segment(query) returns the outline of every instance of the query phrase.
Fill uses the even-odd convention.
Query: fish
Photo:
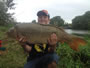
[[[44,24],[34,23],[20,23],[22,24],[18,24],[8,30],[7,34],[9,38],[10,37],[16,39],[22,36],[26,38],[27,39],[29,43],[36,44],[34,43],[39,43],[43,44],[43,43],[47,44],[49,42],[47,41],[51,34],[54,33],[56,34],[58,38],[58,42],[62,43],[60,44],[66,43],[74,50],[78,51],[80,45],[84,46],[86,43],[86,42],[83,38],[73,35],[69,34],[66,32],[65,32],[63,28],[48,24]]]

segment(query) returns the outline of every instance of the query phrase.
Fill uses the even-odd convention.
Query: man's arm
[[[25,51],[29,53],[32,49],[33,48],[26,43],[27,42],[25,38],[24,39],[23,37],[19,39],[19,42],[22,47]]]
[[[25,45],[21,45],[24,50],[25,51],[29,53],[32,49],[32,47],[26,44]]]

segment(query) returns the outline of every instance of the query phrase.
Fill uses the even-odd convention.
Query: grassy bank
[[[2,40],[3,41],[2,46],[5,47],[6,47],[6,51],[0,51],[1,52],[0,59],[0,68],[23,68],[24,64],[26,60],[26,55],[21,47],[18,43],[18,42],[12,39],[8,38],[7,38],[6,34],[7,30],[11,27],[0,27],[0,40]]]
[[[57,48],[57,52],[60,58],[59,57],[59,61],[58,68],[90,68],[90,36],[84,36],[86,35],[82,36],[86,39],[84,40],[87,40],[87,46],[81,47],[80,46],[80,51],[78,52],[74,51],[66,44],[61,44],[63,45],[59,44],[61,45]],[[3,44],[2,44],[4,48],[5,46],[7,50],[0,55],[0,68],[23,68],[23,67],[26,62],[27,54],[26,54],[18,43],[18,42],[12,39],[6,37],[6,33],[5,35],[6,31],[11,27],[1,27],[0,25],[0,40],[3,40]]]

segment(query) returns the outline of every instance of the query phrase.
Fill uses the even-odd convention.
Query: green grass
[[[87,40],[87,46],[81,47],[80,46],[80,51],[78,52],[72,50],[66,43],[62,44],[59,44],[59,47],[57,48],[57,52],[59,56],[59,59],[58,68],[90,68],[90,36],[84,36],[85,40]],[[3,44],[2,44],[4,48],[5,46],[7,50],[3,53],[0,55],[0,68],[23,68],[24,64],[26,63],[27,55],[17,41],[13,40],[14,39],[7,38],[6,33],[6,31],[11,27],[1,27],[0,25],[0,40],[3,40]]]
[[[11,27],[0,27],[0,40],[3,40],[2,46],[5,47],[6,47],[6,51],[1,54],[0,57],[0,68],[23,68],[24,64],[25,62],[26,64],[26,55],[22,48],[21,47],[18,43],[18,42],[12,39],[8,38],[7,38],[6,34],[7,30]]]

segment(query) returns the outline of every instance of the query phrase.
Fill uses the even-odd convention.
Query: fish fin
[[[69,48],[71,48],[76,51],[79,51],[79,46],[82,45],[80,46],[85,46],[86,45],[86,41],[82,38],[76,37],[72,37],[72,39],[68,41],[69,40],[59,40],[59,41],[61,44],[66,43],[71,47]]]
[[[79,51],[79,46],[85,46],[86,45],[86,41],[84,39],[77,37],[75,39],[74,37],[72,41],[68,43],[73,50],[78,51]]]

